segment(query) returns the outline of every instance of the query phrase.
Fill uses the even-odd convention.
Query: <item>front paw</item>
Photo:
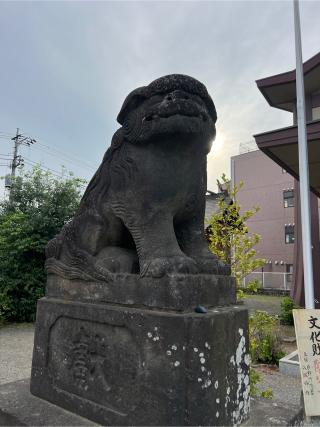
[[[143,276],[158,278],[162,277],[166,274],[174,274],[172,273],[181,274],[198,274],[199,270],[195,261],[192,259],[185,256],[173,256],[169,258],[164,257],[143,261],[140,275]]]
[[[198,266],[200,272],[204,274],[228,275],[230,275],[231,274],[231,270],[230,265],[225,264],[214,255],[210,253],[210,255],[203,257],[195,257],[193,258],[196,262]]]

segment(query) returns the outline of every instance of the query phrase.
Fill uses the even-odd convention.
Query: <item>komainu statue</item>
[[[215,136],[216,113],[214,104],[203,84],[186,75],[169,75],[156,80],[147,86],[136,89],[125,100],[118,117],[121,126],[116,132],[100,166],[88,186],[75,216],[48,245],[46,266],[48,273],[45,296],[38,301],[30,390],[32,394],[104,426],[237,426],[249,417],[249,392],[248,315],[246,308],[237,304],[235,279],[230,275],[230,269],[209,252],[204,233],[206,178],[206,158]]]
[[[98,280],[111,281],[116,273],[139,274],[143,276],[161,277],[171,273],[186,274],[208,273],[229,274],[229,269],[210,252],[204,236],[204,223],[206,180],[206,158],[215,136],[216,109],[204,85],[195,79],[184,75],[173,74],[159,78],[148,85],[132,91],[125,100],[117,119],[121,126],[116,132],[100,166],[86,189],[77,214],[47,246],[47,271],[69,279]]]

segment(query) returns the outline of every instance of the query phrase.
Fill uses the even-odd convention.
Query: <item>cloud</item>
[[[188,74],[204,82],[213,98],[218,112],[217,132],[224,136],[224,148],[210,158],[208,166],[209,186],[215,186],[215,179],[224,171],[228,174],[231,155],[237,154],[240,142],[251,140],[253,134],[291,124],[292,118],[289,114],[269,107],[255,85],[256,79],[293,69],[295,64],[292,2],[237,1],[185,2],[0,2],[0,46],[2,54],[0,89],[2,96],[0,111],[4,131],[14,131],[17,126],[60,150],[67,151],[98,165],[117,127],[116,117],[125,97],[131,90],[165,74],[174,73]],[[318,25],[320,1],[300,3],[303,35],[304,59],[309,58],[319,50],[320,40]],[[40,159],[50,167],[58,168],[59,160],[37,153],[35,148],[29,155],[35,160]],[[77,173],[89,178],[88,173],[78,169]]]

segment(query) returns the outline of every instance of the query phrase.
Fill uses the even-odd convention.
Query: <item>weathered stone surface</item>
[[[118,121],[122,127],[117,130],[99,168],[89,184],[76,215],[47,246],[47,271],[64,278],[92,281],[114,281],[116,273],[138,274],[157,278],[169,274],[230,274],[230,270],[210,252],[204,234],[205,197],[207,177],[206,158],[215,135],[216,110],[212,100],[203,84],[189,76],[173,74],[159,78],[145,87],[138,88],[128,95],[118,116]]]
[[[206,158],[215,135],[216,110],[204,85],[191,77],[180,75],[169,75],[156,80],[149,85],[135,90],[126,99],[118,117],[121,128],[117,130],[100,166],[88,186],[76,215],[48,245],[46,266],[48,274],[46,297],[38,302],[38,307],[31,384],[31,393],[104,425],[236,425],[245,418],[249,409],[249,368],[247,326],[247,310],[234,305],[236,301],[235,281],[230,276],[230,268],[217,259],[209,250],[204,234],[206,179]]]
[[[48,426],[67,427],[98,427],[97,424],[91,421],[48,402],[31,395],[30,390],[30,377],[22,380],[12,382],[0,385],[0,426],[16,426],[44,427]]]
[[[114,305],[75,302],[44,298],[38,302],[37,325],[32,372],[31,392],[36,395],[104,425],[231,425],[240,423],[247,413],[249,404],[248,371],[247,311],[241,307],[234,306],[209,309],[207,314],[167,312],[158,310],[145,310]]]
[[[28,379],[2,385],[0,385],[0,426],[55,426],[64,427],[77,426],[86,426],[91,427],[99,425],[63,409],[44,400],[31,395],[29,389],[29,381]],[[259,426],[263,427],[268,426],[303,426],[310,425],[304,419],[302,412],[299,406],[291,405],[289,401],[280,403],[273,400],[262,398],[252,398],[250,402],[250,419],[241,426]]]
[[[121,274],[117,274],[112,282],[92,282],[77,280],[64,279],[52,274],[48,276],[46,295],[50,297],[76,300],[86,302],[105,302],[144,307],[165,309],[182,311],[185,310],[193,310],[196,306],[201,305],[207,307],[228,305],[236,303],[236,290],[234,278],[226,275],[167,275],[161,278],[140,277],[137,275]]]

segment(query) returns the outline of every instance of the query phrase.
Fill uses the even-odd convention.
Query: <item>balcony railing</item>
[[[260,284],[260,288],[273,289],[290,290],[292,285],[293,275],[292,273],[270,272],[253,272],[246,276],[243,280],[243,286],[246,287],[250,281],[254,280],[254,279],[258,280]]]

